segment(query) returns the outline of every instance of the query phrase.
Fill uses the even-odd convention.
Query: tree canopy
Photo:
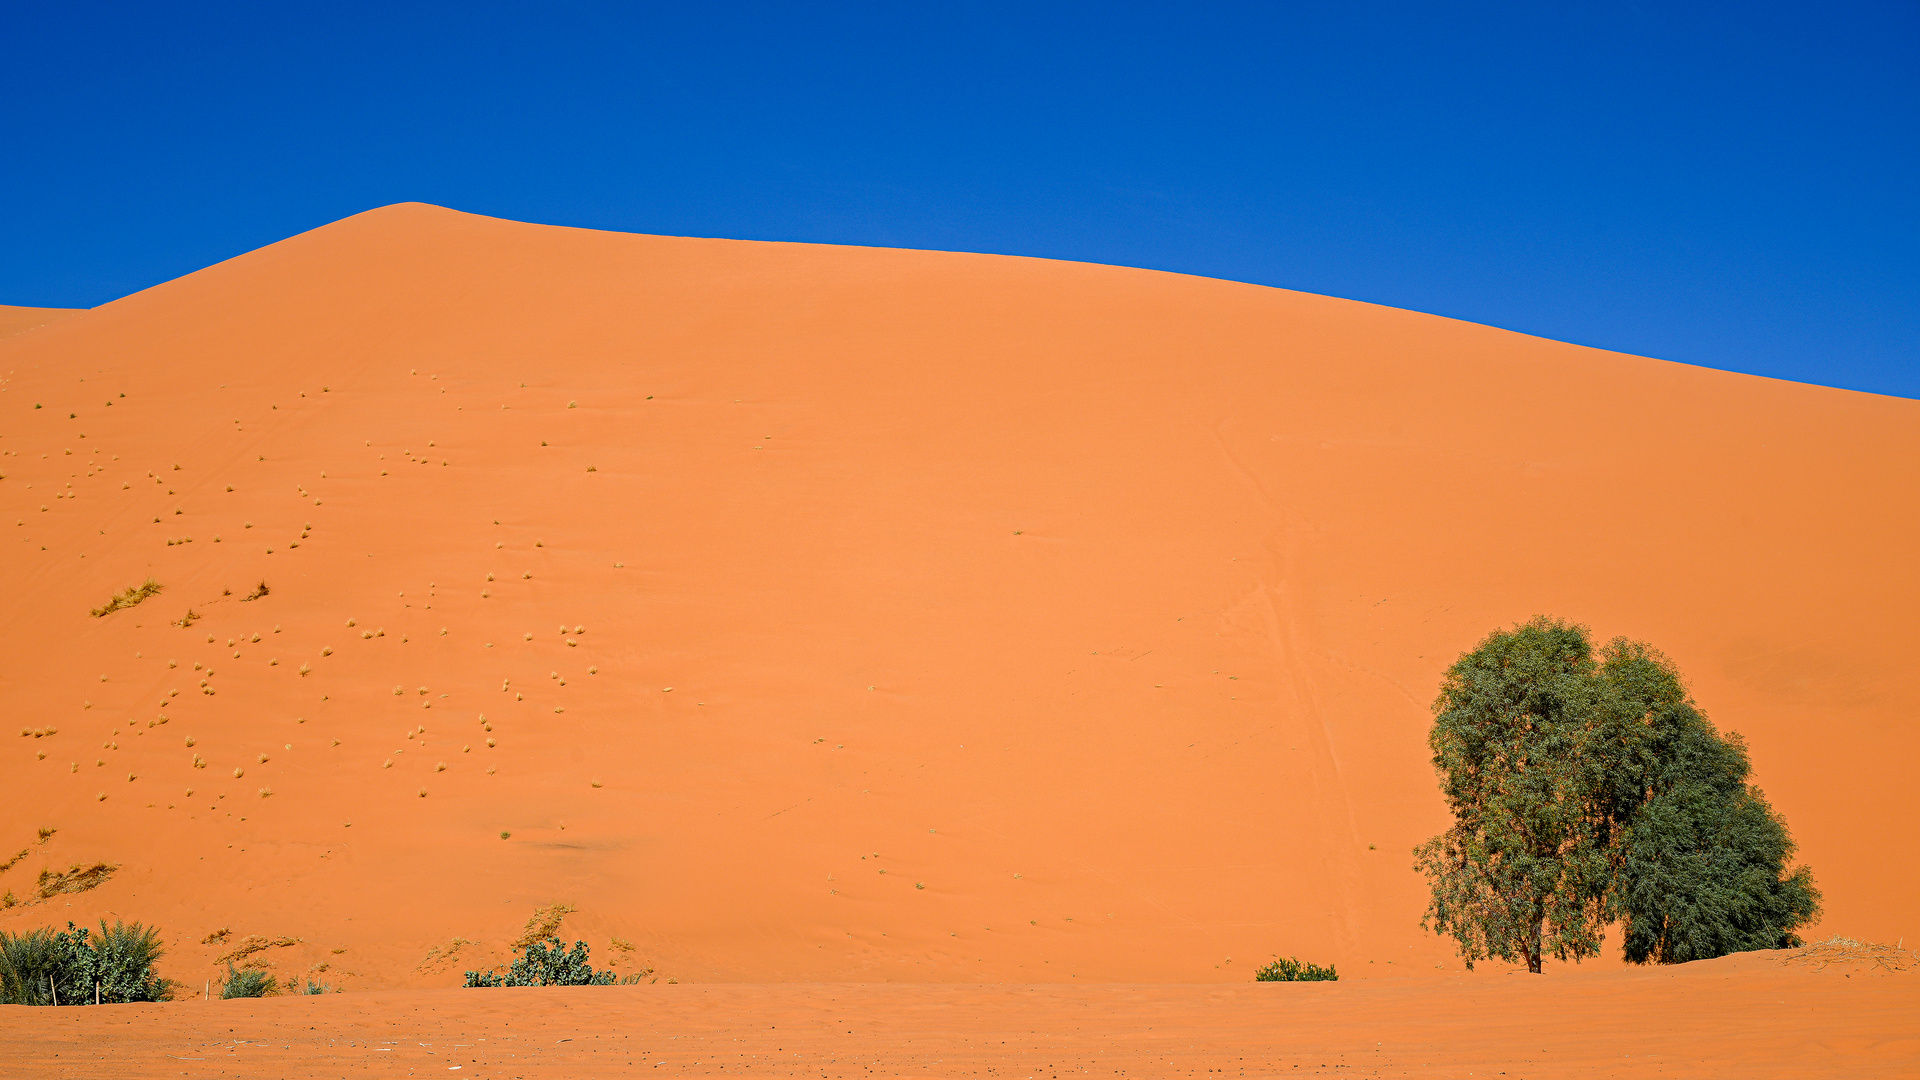
[[[1467,964],[1496,957],[1540,972],[1545,954],[1575,961],[1598,954],[1608,922],[1624,923],[1629,961],[1676,962],[1798,943],[1791,931],[1817,917],[1819,896],[1808,869],[1785,870],[1795,848],[1784,822],[1748,780],[1751,765],[1739,736],[1722,737],[1692,701],[1672,663],[1648,645],[1616,638],[1596,654],[1586,627],[1544,617],[1489,636],[1448,669],[1436,700],[1429,742],[1454,825],[1415,850],[1416,866],[1428,877],[1432,895],[1422,926],[1454,937]]]

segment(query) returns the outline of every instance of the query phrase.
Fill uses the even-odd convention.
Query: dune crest
[[[995,256],[644,236],[526,225],[409,203],[362,214],[0,342],[1,698],[17,728],[0,768],[1,849],[31,851],[0,883],[23,899],[42,865],[119,864],[97,889],[0,911],[7,930],[116,912],[166,929],[169,975],[198,984],[235,939],[289,940],[257,956],[353,989],[456,985],[460,969],[499,963],[536,908],[572,904],[560,933],[589,941],[596,961],[689,981],[1244,981],[1274,953],[1338,965],[1343,977],[1429,977],[1458,970],[1444,942],[1418,929],[1425,890],[1408,853],[1444,823],[1424,741],[1439,671],[1489,630],[1546,612],[1654,643],[1674,658],[1713,721],[1749,740],[1757,781],[1789,821],[1827,897],[1822,933],[1913,938],[1920,798],[1905,773],[1914,746],[1920,403],[1693,368],[1357,302],[1142,270]],[[109,615],[88,614],[151,576],[163,590]]]
[[[87,309],[42,308],[0,305],[0,338],[50,323]]]

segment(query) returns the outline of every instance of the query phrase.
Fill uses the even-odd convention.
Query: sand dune
[[[4,337],[58,320],[86,309],[38,308],[0,305],[0,337]]]
[[[1338,965],[1344,977],[1456,978],[1451,951],[1417,926],[1425,892],[1408,851],[1445,821],[1423,742],[1439,671],[1488,630],[1544,611],[1656,643],[1675,657],[1711,717],[1750,740],[1759,782],[1790,822],[1827,896],[1822,934],[1919,939],[1914,746],[1920,403],[1705,370],[1337,299],[1146,271],[993,256],[636,236],[533,226],[404,204],[357,216],[0,342],[1,698],[10,727],[0,765],[0,856],[28,849],[0,886],[29,899],[40,868],[118,864],[105,886],[0,912],[0,929],[116,915],[160,924],[172,948],[166,973],[197,985],[247,935],[298,940],[258,954],[350,989],[442,987],[493,961],[538,906],[564,901],[597,960],[688,981],[1244,982],[1274,952]],[[98,619],[88,611],[151,575],[165,591]]]

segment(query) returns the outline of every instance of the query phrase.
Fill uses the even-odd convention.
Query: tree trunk
[[[1542,939],[1544,914],[1537,911],[1531,930],[1527,944],[1528,969],[1530,973],[1537,974],[1542,973]]]

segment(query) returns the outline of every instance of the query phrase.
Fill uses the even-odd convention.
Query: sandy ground
[[[1275,953],[1339,966],[1346,988],[1382,978],[1448,985],[1459,962],[1418,924],[1425,894],[1409,849],[1446,822],[1423,741],[1440,670],[1488,631],[1544,611],[1656,643],[1675,658],[1713,719],[1750,741],[1758,781],[1791,824],[1828,900],[1818,935],[1920,940],[1920,789],[1911,783],[1920,635],[1920,403],[1691,368],[1338,299],[1146,271],[991,256],[634,236],[515,224],[414,204],[368,212],[112,303],[0,338],[0,693],[0,861],[25,853],[0,879],[0,930],[118,916],[161,927],[170,977],[201,984],[245,941],[276,974],[356,991],[445,988],[495,962],[538,907],[574,905],[563,931],[623,974],[651,968],[666,1002],[702,983],[1244,984]],[[39,898],[40,872],[115,866],[96,890]],[[151,575],[163,592],[102,618],[88,612]]]
[[[662,1076],[903,1077],[1245,1076],[1580,1077],[1891,1077],[1920,1071],[1920,976],[1784,969],[1774,957],[1749,955],[1660,970],[1324,984],[1128,985],[723,984],[515,990],[381,991],[326,997],[57,1010],[0,1007],[0,1049],[19,1077],[218,1076],[332,1077],[456,1075],[477,1078]]]

